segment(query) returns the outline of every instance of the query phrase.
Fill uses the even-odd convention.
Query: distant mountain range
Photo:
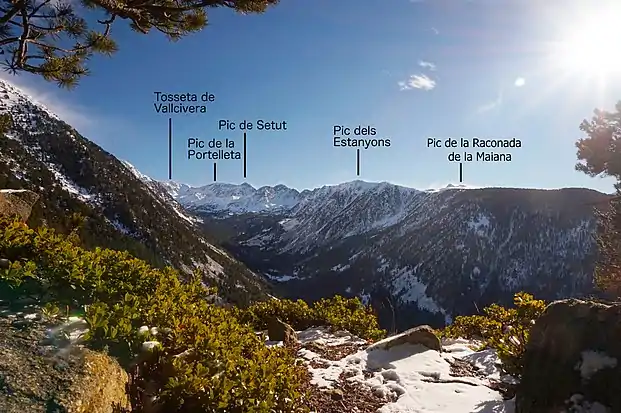
[[[609,196],[593,190],[577,188],[552,190],[498,188],[469,189],[453,186],[437,190],[419,190],[390,184],[354,181],[301,192],[283,185],[255,188],[247,184],[235,185],[217,183],[195,188],[171,182],[162,182],[167,191],[191,213],[202,218],[204,228],[248,266],[271,280],[280,294],[312,300],[337,293],[385,303],[390,299],[397,308],[397,324],[401,329],[420,322],[442,324],[458,314],[471,313],[493,302],[510,303],[514,292],[525,290],[545,299],[591,294],[595,253],[594,237],[596,225],[593,213],[593,205],[605,205]]]
[[[198,269],[207,283],[218,285],[225,298],[238,303],[267,297],[271,293],[310,300],[338,294],[357,296],[379,307],[383,325],[390,326],[393,310],[399,330],[422,322],[440,326],[458,314],[472,313],[493,302],[510,303],[513,292],[525,290],[545,299],[591,294],[595,254],[593,206],[605,205],[610,196],[588,189],[572,188],[555,190],[451,187],[424,191],[390,184],[355,181],[301,192],[283,185],[255,188],[247,184],[236,185],[217,183],[196,188],[174,182],[155,181],[81,136],[77,131],[8,83],[0,81],[0,113],[11,113],[14,125],[0,139],[0,188],[30,189],[42,195],[30,219],[33,225],[44,223],[67,234],[80,222],[76,213],[86,218],[79,234],[86,247],[101,246],[127,250],[155,265],[173,265],[184,275]]]

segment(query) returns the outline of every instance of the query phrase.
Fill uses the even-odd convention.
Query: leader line
[[[247,136],[246,132],[244,132],[243,139],[243,177],[246,178],[247,176],[247,165],[246,156],[247,140]]]
[[[360,174],[360,149],[357,149],[357,160],[356,171],[358,177]]]
[[[168,121],[168,179],[172,181],[172,118],[169,118]]]
[[[460,162],[459,167],[459,181],[460,183],[463,182],[463,163]]]

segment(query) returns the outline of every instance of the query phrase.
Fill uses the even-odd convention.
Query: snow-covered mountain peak
[[[456,184],[450,183],[445,186],[436,188],[430,188],[425,190],[425,192],[430,193],[435,193],[444,191],[449,190],[459,190],[478,189],[482,189],[483,187],[464,184],[460,183],[461,184]]]
[[[360,180],[352,180],[354,181],[345,182],[334,185],[327,185],[321,188],[331,188],[339,190],[366,190],[377,187],[382,184],[377,182],[372,182]]]
[[[406,196],[422,192],[415,189],[396,185],[385,182],[371,182],[358,180],[332,185],[328,185],[313,189],[307,189],[301,192],[282,184],[256,188],[246,183],[239,184],[221,183],[215,183],[197,187],[193,187],[169,181],[161,182],[162,186],[168,191],[170,195],[187,208],[213,213],[220,212],[236,214],[254,212],[275,212],[293,209],[309,202],[316,202],[320,199],[335,199],[341,204],[346,204],[363,195],[384,196]]]
[[[338,193],[358,193],[374,191],[375,192],[380,192],[389,188],[393,189],[396,188],[407,191],[418,191],[415,189],[401,186],[386,182],[372,182],[360,180],[355,180],[332,185],[326,185],[315,189],[302,191],[307,193]]]
[[[238,184],[222,183],[214,183],[198,187],[194,187],[169,181],[161,182],[161,184],[171,196],[187,208],[209,212],[245,213],[271,211],[289,209],[297,205],[301,197],[297,190],[289,188],[284,185],[268,186],[256,188],[247,183]]]

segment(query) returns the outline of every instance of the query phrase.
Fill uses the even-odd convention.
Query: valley
[[[621,207],[621,84],[621,60],[615,58],[621,2],[530,2],[401,0],[397,2],[195,1],[5,1],[0,19],[0,52],[5,73],[0,76],[0,413],[616,413],[621,411]]]
[[[0,184],[4,188],[42,190],[42,201],[30,217],[33,224],[44,223],[65,234],[78,229],[86,247],[102,246],[124,249],[158,266],[171,265],[188,275],[198,269],[208,284],[218,285],[226,298],[242,304],[269,295],[313,301],[336,294],[358,298],[377,309],[382,325],[402,330],[423,323],[441,328],[459,314],[473,314],[491,303],[510,304],[514,293],[524,290],[544,300],[592,295],[595,254],[595,206],[604,204],[609,196],[590,189],[572,188],[553,190],[503,188],[470,189],[456,185],[434,190],[421,190],[385,183],[354,181],[302,191],[280,185],[255,188],[245,183],[239,185],[219,183],[194,188],[172,181],[156,181],[82,137],[78,132],[14,87],[2,83],[2,109],[13,116],[13,126],[1,146]]]
[[[312,301],[336,294],[352,297],[356,296],[378,308],[383,326],[392,325],[394,307],[396,327],[401,330],[423,323],[441,327],[457,315],[474,313],[492,303],[510,304],[514,293],[523,290],[547,300],[565,297],[582,297],[593,293],[592,280],[596,252],[594,206],[608,199],[607,195],[589,189],[571,188],[552,190],[497,188],[469,189],[454,187],[424,191],[389,184],[355,181],[301,192],[282,185],[255,189],[249,185],[211,184],[197,189],[171,182],[160,183],[189,212],[201,218],[203,228],[244,263],[271,282],[278,295]]]

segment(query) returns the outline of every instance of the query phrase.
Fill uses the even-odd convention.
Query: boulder
[[[39,195],[29,190],[0,189],[0,215],[5,214],[3,215],[17,214],[21,217],[22,221],[26,222],[32,212],[32,208],[39,198]]]
[[[524,369],[516,397],[516,413],[544,413],[579,410],[597,407],[601,411],[621,412],[621,310],[621,303],[607,304],[572,299],[559,301],[549,304],[542,316],[534,323],[524,356]]]
[[[268,336],[271,341],[283,341],[285,345],[290,344],[297,341],[297,335],[294,329],[288,324],[282,321],[278,317],[273,317],[268,324]]]
[[[126,390],[128,378],[126,373],[116,361],[104,354],[84,349],[76,345],[60,348],[50,341],[47,332],[47,326],[42,322],[31,319],[26,323],[19,323],[17,319],[0,318],[0,413],[39,413],[52,412],[75,413],[115,413],[129,411],[130,405]]]
[[[441,351],[442,348],[440,340],[431,327],[427,325],[417,326],[402,333],[384,340],[373,345],[374,348],[380,348],[387,349],[404,344],[422,345],[432,350]]]

